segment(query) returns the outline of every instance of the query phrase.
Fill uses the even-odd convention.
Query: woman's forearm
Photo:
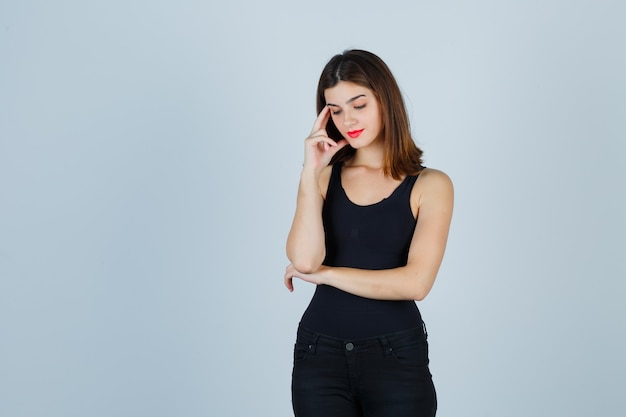
[[[302,170],[298,192],[296,210],[290,232],[287,241],[287,256],[293,265],[300,271],[304,273],[311,273],[316,271],[323,262],[325,255],[325,238],[322,217],[323,200],[319,190],[319,174],[311,170]]]
[[[368,270],[352,268],[323,267],[318,271],[319,283],[332,286],[352,294],[367,298],[386,300],[421,300],[426,297],[433,285],[437,271],[422,271],[421,273],[410,266],[405,266],[391,269],[379,270]]]

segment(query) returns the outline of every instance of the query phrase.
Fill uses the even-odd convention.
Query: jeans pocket
[[[407,345],[395,347],[392,351],[392,355],[398,364],[404,367],[415,368],[426,366],[429,364],[428,351],[428,344],[425,339],[416,343],[412,343]]]
[[[294,363],[299,362],[306,360],[308,356],[311,349],[311,345],[299,342],[296,342],[294,346]]]

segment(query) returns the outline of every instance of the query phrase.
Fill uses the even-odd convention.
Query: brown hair
[[[412,138],[407,114],[401,92],[394,77],[386,64],[377,56],[373,53],[361,50],[348,50],[341,54],[335,55],[325,66],[320,77],[317,90],[317,114],[327,105],[324,94],[325,90],[333,87],[341,81],[348,81],[365,87],[372,91],[378,102],[381,110],[382,128],[380,134],[384,149],[383,173],[399,180],[406,175],[414,175],[422,169],[422,150],[417,147]],[[346,161],[354,155],[355,151],[352,147],[346,146],[333,157],[331,163]],[[331,118],[328,123],[326,128],[328,136],[334,140],[341,140],[342,136]]]

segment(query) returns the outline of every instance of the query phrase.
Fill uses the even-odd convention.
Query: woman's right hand
[[[304,169],[312,169],[319,174],[330,162],[333,156],[342,148],[349,143],[344,139],[337,142],[328,137],[326,127],[330,117],[330,110],[328,106],[324,106],[315,121],[310,135],[305,141]]]
[[[330,117],[330,110],[326,105],[320,112],[315,121],[310,135],[305,141],[304,161],[299,184],[296,211],[287,241],[287,256],[292,263],[298,267],[298,271],[315,272],[321,265],[325,257],[325,236],[322,218],[323,196],[320,185],[322,171],[326,168],[337,151],[347,145],[346,139],[336,142],[328,137],[326,127]],[[291,281],[285,277],[288,289]]]

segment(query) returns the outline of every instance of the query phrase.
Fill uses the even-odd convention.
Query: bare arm
[[[319,187],[319,174],[303,169],[298,190],[296,210],[287,241],[287,257],[300,270],[308,273],[316,271],[324,260],[325,254],[325,238],[321,216],[323,201]]]
[[[293,265],[301,272],[310,273],[317,271],[323,262],[325,255],[325,238],[322,220],[322,212],[323,200],[320,185],[321,178],[327,179],[330,171],[328,164],[335,153],[348,143],[344,140],[336,142],[328,137],[325,129],[330,113],[326,106],[320,113],[316,120],[311,135],[305,140],[305,158],[301,174],[297,199],[296,210],[286,245],[287,256]]]
[[[304,273],[293,265],[288,265],[285,277],[285,283],[289,289],[293,290],[291,279],[295,277],[317,284],[329,285],[350,293],[364,297],[376,299],[397,300],[410,299],[423,300],[432,288],[444,254],[453,209],[453,187],[449,178],[441,171],[429,170],[421,174],[417,182],[412,197],[418,206],[418,220],[411,243],[406,266],[384,270],[366,270],[350,268],[321,267],[312,273]]]

